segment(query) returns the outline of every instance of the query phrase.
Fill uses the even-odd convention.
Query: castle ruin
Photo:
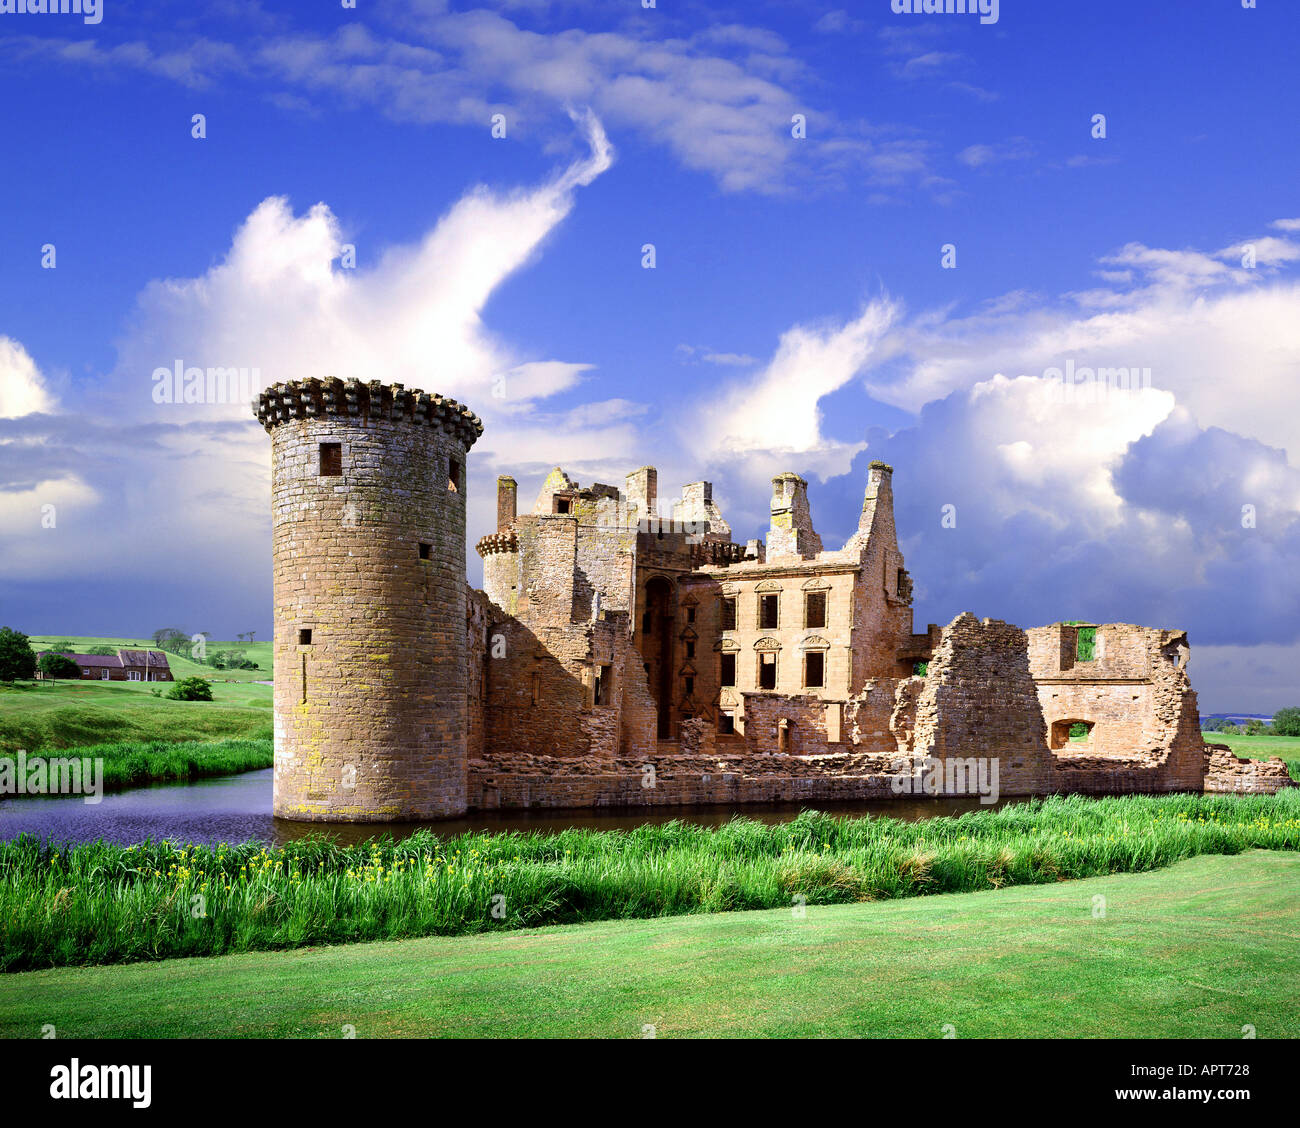
[[[483,430],[476,415],[452,399],[373,381],[307,380],[268,387],[253,407],[273,442],[275,815],[297,820],[405,822],[500,808],[624,806],[889,798],[922,779],[928,794],[953,794],[951,768],[995,762],[1002,795],[1224,790],[1270,792],[1292,785],[1282,760],[1246,761],[1202,740],[1184,632],[1118,624],[1060,623],[1028,630],[967,614],[913,633],[912,588],[895,531],[891,466],[871,462],[857,529],[841,549],[826,551],[813,526],[805,480],[791,472],[774,477],[767,539],[736,543],[706,481],[688,484],[670,504],[660,503],[656,469],[643,466],[617,485],[580,486],[557,467],[525,513],[513,478],[497,479],[497,529],[478,540],[485,590],[469,589],[465,574],[467,453]]]

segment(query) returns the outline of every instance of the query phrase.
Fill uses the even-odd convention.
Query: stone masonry
[[[768,539],[736,543],[708,482],[689,483],[678,498],[660,499],[655,468],[635,469],[621,485],[581,485],[557,466],[524,513],[514,477],[497,479],[497,527],[476,542],[485,569],[483,592],[464,582],[466,453],[483,430],[476,416],[451,399],[378,383],[308,380],[269,388],[253,407],[272,439],[275,597],[275,814],[296,820],[371,821],[437,818],[475,809],[845,800],[911,794],[919,780],[930,794],[965,794],[994,767],[1001,794],[1276,790],[1291,784],[1282,761],[1246,762],[1201,740],[1184,632],[1117,624],[1059,623],[1029,630],[965,613],[920,635],[912,631],[912,583],[897,543],[890,466],[870,463],[858,529],[841,549],[827,551],[814,528],[806,480],[791,472],[774,477]]]

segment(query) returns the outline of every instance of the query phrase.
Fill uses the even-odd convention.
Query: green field
[[[0,687],[0,753],[63,749],[114,742],[183,741],[234,738],[270,739],[272,732],[272,687],[245,681],[214,681],[212,702],[174,701],[152,695],[151,690],[167,691],[170,683],[71,681],[20,683]]]
[[[1160,871],[994,891],[841,906],[808,906],[802,919],[787,909],[576,925],[515,932],[103,967],[47,970],[0,976],[0,1036],[36,1038],[51,1023],[60,1037],[343,1037],[347,1025],[360,1037],[647,1037],[735,1037],[848,1036],[941,1038],[948,1023],[956,1037],[1240,1038],[1246,1025],[1262,1038],[1300,1037],[1295,985],[1300,975],[1300,855],[1259,851],[1230,857],[1197,857]]]
[[[202,676],[218,682],[247,682],[270,681],[272,677],[273,655],[270,639],[253,643],[213,641],[207,642],[207,654],[212,655],[221,650],[243,650],[249,659],[260,666],[257,670],[220,670],[192,660],[189,656],[166,652],[169,666],[175,678],[190,676]],[[80,654],[95,646],[157,650],[151,639],[115,637],[66,636],[61,635],[29,635],[32,648],[38,652],[58,643],[70,642]]]
[[[1258,759],[1267,759],[1279,755],[1287,764],[1289,773],[1293,779],[1300,780],[1300,737],[1260,735],[1252,736],[1204,732],[1203,736],[1208,742],[1228,745],[1237,756]]]

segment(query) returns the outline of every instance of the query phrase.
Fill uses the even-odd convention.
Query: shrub
[[[202,701],[213,701],[210,682],[201,677],[196,676],[179,679],[166,694],[167,698],[175,700]]]

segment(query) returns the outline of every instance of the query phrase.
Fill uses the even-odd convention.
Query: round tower
[[[287,819],[330,821],[400,821],[463,814],[466,802],[466,453],[483,430],[478,417],[453,399],[377,382],[308,379],[269,387],[254,404],[255,414],[272,438],[274,601],[274,814]]]

